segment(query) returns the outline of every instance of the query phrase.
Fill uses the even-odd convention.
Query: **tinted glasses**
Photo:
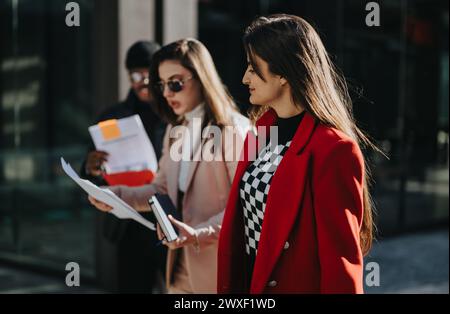
[[[165,87],[166,83],[168,87],[171,92],[175,92],[176,93],[181,91],[182,90],[185,83],[193,78],[192,76],[182,79],[173,79],[166,81],[168,82],[161,81],[157,82],[156,85],[159,91],[163,94],[165,89]]]
[[[148,73],[136,72],[131,72],[130,75],[131,82],[136,84],[142,82],[143,84],[148,85],[149,83],[149,77]]]

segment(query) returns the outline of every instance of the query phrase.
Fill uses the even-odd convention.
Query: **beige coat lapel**
[[[171,147],[169,143],[167,151],[169,156],[167,158],[166,165],[164,165],[164,168],[166,172],[167,193],[171,199],[174,204],[177,204],[178,192],[178,180],[180,168],[180,162],[174,160],[171,156]]]
[[[187,177],[186,191],[188,191],[193,179],[196,170],[198,166],[202,159],[202,148],[207,140],[208,139],[202,139],[200,144],[196,149],[195,153],[193,155],[193,160],[190,165]]]

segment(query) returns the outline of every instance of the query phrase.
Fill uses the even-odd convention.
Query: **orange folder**
[[[133,171],[125,172],[110,174],[104,174],[103,176],[107,183],[112,186],[117,185],[124,185],[132,187],[133,186],[139,186],[151,183],[155,175],[151,170],[144,170],[140,171]]]

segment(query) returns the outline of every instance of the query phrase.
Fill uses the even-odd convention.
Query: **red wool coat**
[[[347,136],[337,130],[318,124],[310,114],[306,113],[295,134],[290,147],[285,154],[272,179],[267,201],[255,265],[251,283],[247,283],[243,209],[240,202],[239,185],[243,175],[250,162],[248,156],[257,148],[248,145],[250,132],[244,146],[244,160],[239,162],[230,193],[220,233],[218,252],[218,293],[363,293],[363,261],[359,237],[363,214],[363,187],[364,165],[362,154],[357,144]],[[259,119],[257,126],[270,126],[276,122],[276,113],[271,109]]]

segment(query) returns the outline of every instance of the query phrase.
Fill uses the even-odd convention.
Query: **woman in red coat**
[[[250,88],[250,103],[257,105],[257,138],[249,134],[244,147],[243,158],[238,164],[224,217],[219,241],[218,266],[218,293],[363,293],[363,255],[370,250],[372,239],[372,225],[371,204],[366,182],[367,172],[360,146],[372,145],[355,124],[351,111],[351,104],[344,80],[337,74],[316,31],[303,19],[288,14],[257,18],[245,32],[244,41],[249,64],[242,81]],[[255,142],[262,143],[262,150],[254,146]]]

